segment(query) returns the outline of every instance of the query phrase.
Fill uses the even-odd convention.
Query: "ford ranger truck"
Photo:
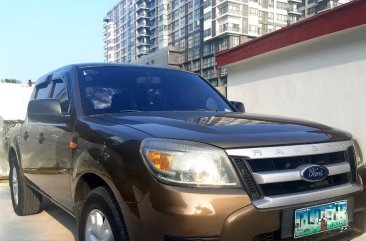
[[[364,185],[365,177],[365,166],[359,146],[350,134],[321,124],[301,120],[245,113],[243,103],[227,101],[216,89],[198,75],[178,70],[147,66],[112,64],[103,63],[71,65],[53,71],[40,78],[36,84],[28,106],[27,116],[23,125],[14,131],[9,152],[11,194],[14,211],[20,216],[38,213],[42,210],[42,197],[49,199],[77,219],[79,241],[280,241],[350,240],[365,232],[366,206]]]

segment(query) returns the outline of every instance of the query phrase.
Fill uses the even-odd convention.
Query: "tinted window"
[[[36,97],[34,98],[39,99],[44,99],[49,98],[50,84],[46,84],[48,83],[44,84],[43,84],[39,86],[37,86],[37,90]]]
[[[119,112],[128,110],[149,111],[224,111],[228,112],[232,111],[231,107],[216,92],[209,84],[198,76],[193,74],[179,71],[154,68],[109,66],[107,67],[88,67],[79,69],[79,73],[81,96],[85,113],[90,114]]]
[[[53,88],[51,98],[53,98],[58,99],[61,105],[61,111],[64,112],[69,112],[69,100],[66,89],[65,85],[62,80],[54,80],[53,83]]]

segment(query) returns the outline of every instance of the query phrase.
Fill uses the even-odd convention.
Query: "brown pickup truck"
[[[41,199],[47,197],[77,219],[80,241],[271,241],[349,240],[365,232],[366,204],[364,187],[365,175],[365,164],[358,145],[350,134],[316,123],[293,119],[244,113],[244,105],[238,102],[229,102],[206,81],[196,74],[177,70],[145,66],[110,64],[82,64],[63,67],[40,78],[37,82],[28,107],[25,123],[13,132],[9,154],[11,195],[14,211],[19,215],[35,214],[42,210]]]

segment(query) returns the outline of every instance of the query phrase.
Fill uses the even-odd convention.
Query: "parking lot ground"
[[[5,181],[0,181],[0,240],[3,241],[77,241],[77,228],[75,219],[55,205],[47,200],[43,202],[44,211],[38,214],[29,216],[21,217],[17,216],[13,211],[10,197],[9,184]],[[351,241],[366,241],[366,234],[354,240]]]
[[[75,219],[52,203],[47,200],[43,202],[44,211],[38,214],[29,216],[20,217],[15,214],[12,207],[8,182],[0,181],[0,240],[3,241],[76,241],[77,231]]]

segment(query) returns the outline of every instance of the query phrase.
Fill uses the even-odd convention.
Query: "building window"
[[[212,11],[206,13],[206,15],[205,13],[203,17],[204,21],[207,20],[211,19],[211,12]]]
[[[277,14],[277,21],[281,23],[286,23],[287,21],[287,15],[279,14]]]
[[[185,13],[185,6],[181,6],[183,7],[180,7],[180,13]]]
[[[187,54],[187,57],[188,61],[191,61],[193,57],[192,50],[189,50]],[[191,68],[187,69],[185,70],[191,70],[189,69]]]
[[[263,11],[258,10],[258,19],[261,20],[263,19]]]
[[[287,10],[288,6],[288,4],[283,2],[276,2],[276,8],[282,10]]]
[[[193,63],[193,71],[199,70],[201,66],[200,65],[200,61],[196,61],[194,62]]]
[[[310,7],[312,8],[308,8],[307,12],[309,15],[315,13],[315,7]]]
[[[187,15],[187,19],[189,20],[193,19],[193,13],[192,12]]]
[[[194,22],[194,28],[195,30],[200,29],[200,21],[198,20]]]
[[[188,48],[192,48],[193,46],[193,36],[189,36],[188,39]]]
[[[188,33],[191,33],[193,30],[193,24],[189,24],[188,27]]]
[[[193,58],[195,59],[200,58],[200,49],[199,48],[195,48],[193,51]]]
[[[211,7],[211,0],[206,0],[208,1],[204,1],[203,4],[203,8]]]
[[[214,57],[206,57],[208,58],[204,58],[203,61],[203,68],[205,68],[212,67],[214,64]]]
[[[254,25],[249,24],[249,32],[256,33],[257,33],[257,27],[258,26]]]
[[[200,40],[200,33],[196,33],[194,36],[194,46],[199,46],[201,41]]]
[[[270,8],[274,8],[274,0],[269,0],[268,3],[268,7]]]
[[[222,51],[228,49],[229,45],[228,44],[228,38],[224,38],[220,40],[219,45],[219,51]]]
[[[268,25],[268,31],[269,33],[273,31],[274,29],[275,28],[271,25]]]
[[[219,28],[220,33],[227,31],[235,32],[239,32],[240,30],[239,24],[229,23],[224,23],[226,24],[222,24]]]
[[[186,44],[185,40],[181,40],[180,43],[180,48],[181,50],[185,50],[186,46]]]
[[[268,15],[268,19],[269,21],[273,21],[274,19],[274,13],[273,12],[269,12]]]
[[[262,27],[259,26],[258,29],[258,35],[262,35],[263,32]]]
[[[254,8],[249,8],[249,13],[250,15],[257,16],[258,14],[258,9]]]
[[[232,40],[233,44],[233,48],[234,47],[240,44],[240,37],[236,36],[233,36]]]
[[[210,28],[206,30],[204,30],[203,35],[204,38],[207,37],[211,36],[211,28]]]
[[[201,14],[200,13],[200,9],[196,9],[194,12],[194,15],[195,19],[199,19]]]

